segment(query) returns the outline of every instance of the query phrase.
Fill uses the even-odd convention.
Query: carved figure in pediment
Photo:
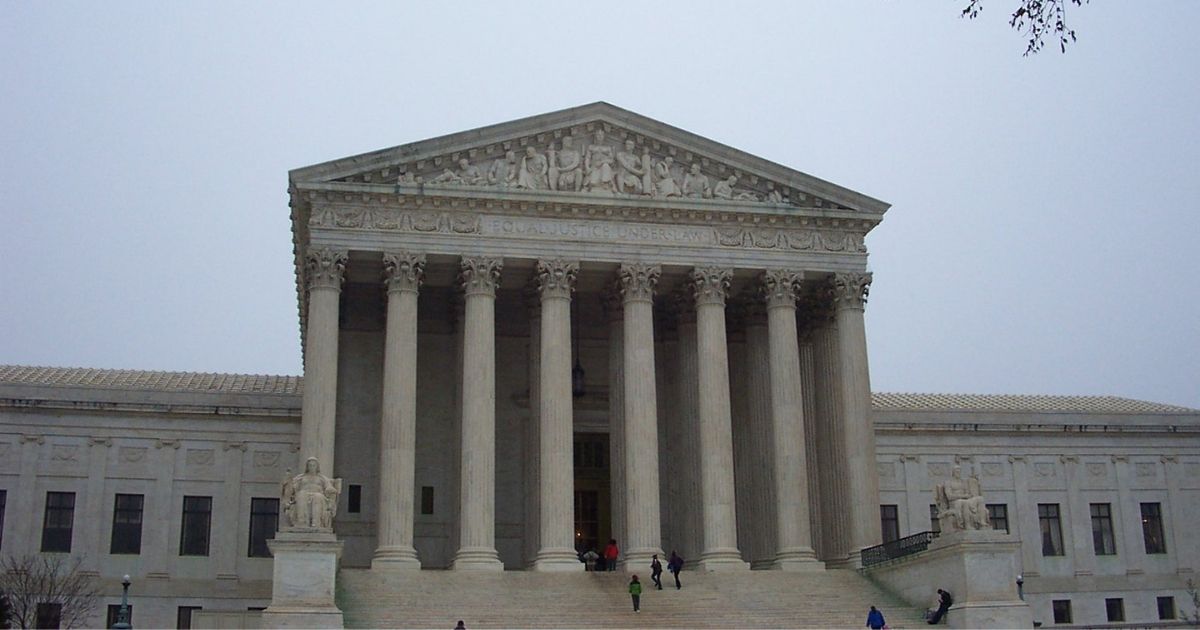
[[[768,189],[765,200],[768,203],[783,203],[784,201],[782,193],[775,186],[773,182],[768,182]]]
[[[613,167],[614,155],[613,148],[606,144],[603,130],[597,130],[594,135],[594,142],[587,147],[584,160],[584,166],[586,173],[586,189],[590,192],[608,194],[612,194],[614,187],[614,172]]]
[[[494,161],[489,170],[487,176],[487,183],[492,186],[509,187],[515,187],[517,182],[517,177],[519,166],[515,154],[512,150],[507,150],[504,158],[499,158]]]
[[[712,198],[712,193],[709,179],[704,175],[701,172],[699,163],[692,163],[689,172],[685,175],[683,183],[683,192],[685,196],[692,198]]]
[[[555,152],[551,144],[549,163],[550,161],[549,183],[551,188],[555,190],[574,191],[579,191],[583,183],[583,174],[581,169],[582,157],[580,153],[574,146],[574,138],[570,136],[565,136],[562,141],[561,150]]]
[[[429,182],[433,184],[470,185],[481,185],[487,182],[479,168],[474,166],[465,158],[460,158],[457,163],[459,168],[457,172],[447,169],[441,174]]]
[[[416,186],[419,182],[415,175],[410,171],[406,171],[399,176],[396,183],[401,186]]]
[[[739,200],[754,201],[756,202],[761,201],[760,197],[755,193],[747,191],[744,191],[736,194],[735,199]]]
[[[713,188],[712,194],[714,198],[726,200],[732,200],[734,196],[733,186],[737,183],[737,176],[731,175],[723,180],[719,180]]]
[[[281,500],[286,523],[284,529],[331,529],[341,489],[341,479],[331,479],[321,474],[317,458],[309,457],[306,462],[305,471],[298,475],[285,479],[281,488]]]
[[[656,181],[654,191],[655,196],[660,197],[673,197],[682,196],[682,192],[672,172],[673,160],[672,156],[667,156],[663,160],[656,163],[654,169]]]
[[[626,140],[622,151],[617,151],[616,158],[618,168],[616,179],[616,188],[618,192],[626,194],[641,194],[643,189],[641,180],[644,173],[641,166],[641,159],[634,153],[635,145],[634,140]]]
[[[525,154],[522,158],[517,181],[518,187],[533,190],[543,190],[548,188],[548,162],[546,157],[536,152],[535,148],[531,146],[526,146]]]

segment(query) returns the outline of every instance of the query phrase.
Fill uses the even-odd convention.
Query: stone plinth
[[[956,628],[1032,628],[1032,609],[1018,597],[1016,581],[1020,543],[1015,537],[991,529],[943,533],[926,551],[867,569],[865,574],[915,606],[926,607],[932,601],[937,588],[947,589],[955,601],[947,613],[947,625]]]
[[[274,557],[272,602],[262,615],[262,628],[343,628],[343,617],[334,600],[336,575],[343,544],[331,531],[287,531],[278,533],[274,539],[267,542]]]

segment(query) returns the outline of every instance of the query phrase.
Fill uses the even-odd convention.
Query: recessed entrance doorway
[[[576,551],[580,553],[593,549],[599,554],[603,552],[604,546],[612,536],[611,513],[609,435],[600,433],[577,433],[574,437],[574,529]]]

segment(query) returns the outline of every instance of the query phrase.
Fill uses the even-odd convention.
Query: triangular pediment
[[[395,186],[399,189],[493,191],[500,195],[511,192],[690,200],[712,200],[746,204],[848,210],[882,215],[889,204],[626,110],[601,102],[393,147],[294,170],[289,174],[293,184],[355,184]]]

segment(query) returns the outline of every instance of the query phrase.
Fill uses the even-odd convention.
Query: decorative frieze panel
[[[278,466],[280,461],[281,453],[277,451],[259,451],[253,452],[253,466],[256,468],[273,468]]]
[[[1034,473],[1036,477],[1045,478],[1049,478],[1057,476],[1057,469],[1054,463],[1048,462],[1036,462],[1034,465]]]
[[[591,122],[490,143],[486,145],[398,163],[342,178],[338,181],[375,184],[392,183],[401,188],[466,188],[582,194],[610,197],[708,199],[749,203],[838,209],[838,204],[748,172],[729,163],[699,154],[676,145],[606,123]]]
[[[147,451],[147,447],[120,447],[118,450],[118,461],[121,463],[133,464],[142,463],[146,460]]]
[[[930,478],[942,478],[949,477],[952,469],[952,464],[945,462],[931,462],[927,464],[927,473]]]
[[[1090,462],[1086,464],[1086,469],[1089,476],[1094,477],[1102,477],[1106,475],[1107,471],[1107,466],[1102,462]]]
[[[1004,475],[1004,465],[998,462],[985,462],[981,464],[982,475],[985,477],[1000,477]]]
[[[54,444],[51,449],[51,461],[72,462],[78,461],[79,446],[75,445],[64,445]]]
[[[1135,464],[1136,476],[1140,478],[1148,478],[1157,476],[1157,464],[1150,462],[1139,462]]]
[[[186,450],[186,462],[188,465],[203,466],[210,466],[214,464],[215,460],[215,453],[213,449],[189,449]]]

